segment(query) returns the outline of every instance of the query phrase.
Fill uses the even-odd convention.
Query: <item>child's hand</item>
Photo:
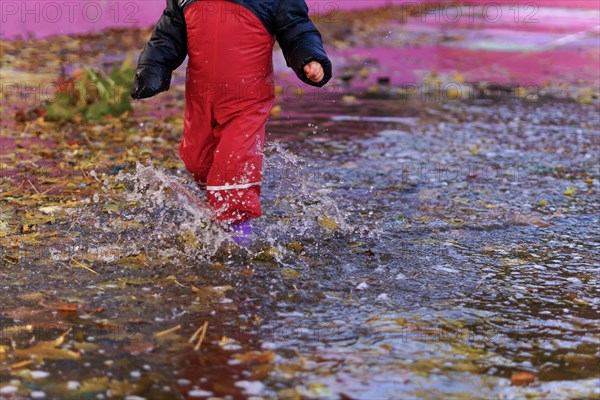
[[[321,82],[323,79],[325,74],[322,66],[319,62],[315,61],[312,61],[304,67],[304,71],[307,77],[307,78],[316,83]]]

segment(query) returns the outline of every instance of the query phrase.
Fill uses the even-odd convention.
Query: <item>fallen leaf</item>
[[[133,393],[137,390],[137,385],[133,384],[126,380],[122,381],[115,380],[111,380],[108,386],[110,393],[111,397],[124,397]]]
[[[79,308],[79,305],[74,303],[69,303],[71,304],[59,304],[52,307],[54,309],[58,311],[65,312],[77,312]]]
[[[511,383],[512,385],[521,386],[526,386],[535,381],[535,376],[533,373],[525,371],[519,371],[517,372],[513,372],[511,376]]]
[[[108,385],[109,381],[108,377],[97,377],[89,379],[83,381],[77,393],[82,394],[88,392],[96,392],[105,391]]]
[[[80,353],[69,350],[55,347],[54,343],[41,342],[27,349],[14,349],[14,356],[17,358],[25,358],[27,357],[43,359],[66,360],[74,360],[80,357]]]
[[[18,298],[25,301],[36,302],[43,301],[46,297],[46,295],[40,292],[35,292],[31,293],[28,293],[19,295]]]
[[[243,363],[250,363],[254,362],[261,363],[270,363],[274,361],[277,355],[271,351],[260,352],[252,351],[246,353],[233,355],[235,356],[233,357]]]
[[[271,112],[271,116],[274,117],[280,117],[282,109],[280,105],[276,105],[272,108]]]
[[[50,215],[62,210],[62,207],[58,206],[47,206],[45,207],[39,207],[38,210],[39,210],[45,214]]]
[[[292,269],[286,268],[281,271],[281,274],[284,279],[295,279],[299,278],[301,274],[297,271]]]
[[[147,260],[147,256],[143,253],[133,256],[129,256],[121,258],[118,262],[119,265],[123,267],[147,267],[148,265]]]
[[[289,243],[288,248],[289,249],[294,251],[298,253],[302,251],[303,250],[303,246],[300,242],[296,241],[293,241]]]
[[[547,227],[551,225],[551,224],[545,221],[538,216],[529,214],[515,214],[512,218],[513,223],[520,225],[535,225],[539,227]]]
[[[326,216],[321,217],[318,221],[321,226],[322,227],[330,230],[333,231],[337,228],[337,224],[335,220],[329,216],[325,215]]]

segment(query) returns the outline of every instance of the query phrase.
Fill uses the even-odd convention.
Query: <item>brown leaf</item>
[[[75,303],[69,303],[65,304],[59,304],[52,307],[54,309],[58,311],[65,312],[77,312],[79,308],[79,305]]]
[[[242,363],[257,363],[261,364],[273,362],[276,356],[274,352],[270,351],[260,352],[252,351],[247,353],[239,354],[235,354],[233,357]]]
[[[535,376],[533,373],[525,371],[516,371],[518,372],[513,372],[511,376],[511,384],[514,385],[522,386],[526,386],[535,381]]]
[[[141,342],[136,342],[129,344],[123,348],[128,353],[135,355],[143,354],[152,352],[155,348],[155,344],[149,342],[145,342],[139,341]]]

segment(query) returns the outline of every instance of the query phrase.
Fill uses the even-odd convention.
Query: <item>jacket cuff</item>
[[[172,71],[165,67],[160,66],[138,65],[136,72],[133,90],[132,91],[132,97],[137,98],[146,98],[154,96],[169,89],[172,75]]]
[[[312,86],[321,87],[325,85],[329,82],[332,77],[332,64],[329,58],[324,56],[316,55],[306,57],[296,71],[297,76],[304,82]],[[320,63],[324,70],[324,78],[319,82],[314,82],[309,79],[306,75],[304,71],[304,67],[312,61],[316,61]]]

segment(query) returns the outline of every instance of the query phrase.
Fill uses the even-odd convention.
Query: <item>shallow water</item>
[[[57,241],[25,245],[2,271],[2,344],[0,376],[5,398],[26,396],[42,391],[50,398],[88,398],[133,395],[149,398],[229,397],[398,399],[417,398],[590,398],[599,396],[598,219],[598,113],[594,107],[575,103],[490,102],[428,104],[362,99],[332,104],[327,115],[318,104],[300,104],[294,114],[272,119],[265,163],[264,217],[255,223],[256,240],[248,251],[228,245],[228,234],[210,222],[210,215],[173,191],[202,196],[183,173],[177,174],[141,162],[118,173],[100,170],[90,174],[101,189],[95,194],[68,207],[68,215],[57,222]],[[61,353],[22,368],[9,368],[24,358],[13,350],[62,336]],[[532,372],[536,381],[528,386],[511,385],[511,376],[518,371]],[[200,350],[187,341],[206,320],[209,324]],[[79,303],[77,310],[53,305]],[[92,268],[96,274],[77,267],[77,261]],[[66,350],[80,352],[69,360]]]

